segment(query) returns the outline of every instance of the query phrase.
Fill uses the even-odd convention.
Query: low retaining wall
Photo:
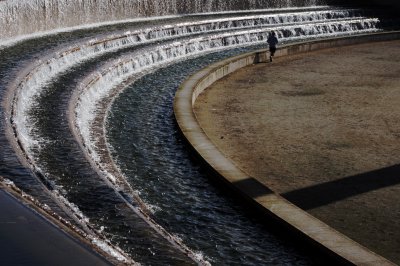
[[[327,225],[291,203],[236,167],[233,162],[226,158],[220,150],[212,143],[198,123],[193,110],[194,103],[199,95],[214,82],[239,69],[255,63],[266,62],[268,55],[266,50],[261,50],[234,57],[214,64],[202,70],[189,78],[181,85],[176,94],[174,104],[175,117],[184,136],[194,150],[215,172],[216,176],[228,184],[242,196],[265,214],[275,219],[295,232],[300,234],[303,238],[311,242],[342,263],[358,265],[394,265],[392,262],[376,254]],[[329,40],[299,43],[283,46],[277,51],[275,57],[279,57],[325,49],[368,42],[386,41],[400,39],[400,32],[392,32],[357,36],[349,38],[334,38]]]

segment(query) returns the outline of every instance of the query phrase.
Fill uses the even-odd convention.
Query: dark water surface
[[[140,193],[140,197],[155,211],[152,217],[169,232],[182,239],[187,246],[215,265],[316,265],[316,260],[286,241],[276,236],[269,227],[256,215],[252,213],[234,196],[215,184],[205,170],[193,159],[177,128],[173,113],[173,100],[177,87],[190,75],[213,62],[260,47],[253,46],[205,55],[180,61],[140,78],[119,95],[113,104],[106,123],[107,135],[114,159],[132,187]],[[87,74],[100,68],[105,62],[129,53],[160,44],[148,43],[116,52],[112,52],[81,63],[51,80],[35,100],[29,114],[34,134],[41,145],[32,152],[38,177],[43,175],[51,180],[50,189],[57,189],[66,199],[77,207],[89,221],[88,225],[102,232],[113,243],[119,246],[136,261],[148,265],[187,265],[193,262],[152,229],[117,192],[106,183],[93,168],[70,129],[67,112],[72,93]],[[4,102],[7,89],[23,67],[61,47],[72,45],[78,41],[94,38],[111,32],[188,20],[188,16],[176,19],[124,24],[59,34],[22,42],[0,51],[0,97]],[[53,201],[40,181],[30,168],[21,164],[5,133],[9,116],[2,105],[0,117],[0,175],[14,181],[16,185],[48,205],[65,218],[69,218]],[[175,37],[177,41],[187,37]],[[216,18],[211,16],[201,16],[205,18]]]
[[[138,189],[142,198],[155,209],[155,219],[171,232],[179,236],[191,247],[201,252],[216,265],[226,264],[257,265],[282,265],[287,264],[306,265],[314,263],[295,249],[272,235],[260,219],[249,214],[244,206],[239,203],[228,194],[222,191],[211,182],[206,172],[192,159],[175,123],[173,112],[173,100],[176,89],[187,77],[205,66],[229,56],[240,53],[247,49],[238,49],[227,52],[223,52],[181,62],[157,71],[142,78],[127,88],[115,101],[108,119],[108,138],[113,150],[113,154],[120,167],[133,187]]]

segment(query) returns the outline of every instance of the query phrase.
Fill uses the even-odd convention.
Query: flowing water
[[[379,31],[379,19],[364,15],[362,10],[316,6],[309,7],[201,14],[132,21],[61,33],[56,33],[7,46],[0,50],[0,95],[2,99],[0,134],[0,175],[10,179],[18,186],[52,208],[56,213],[82,229],[92,242],[121,261],[133,260],[140,263],[152,265],[187,264],[244,264],[248,265],[313,264],[315,259],[274,235],[262,221],[248,212],[234,197],[211,182],[207,173],[192,159],[179,134],[173,118],[172,103],[176,89],[185,78],[211,63],[233,55],[264,47],[268,33],[274,29],[282,43],[303,40],[368,33]],[[87,21],[71,21],[67,26],[100,21],[98,16],[109,7],[111,11],[110,20],[126,18],[135,10],[137,17],[153,10],[151,15],[160,15],[235,9],[225,1],[183,2],[177,1],[159,2],[155,11],[153,1],[137,1],[133,9],[133,1],[123,1],[111,8],[110,1],[75,1],[74,8],[83,7]],[[17,32],[22,35],[35,31],[58,28],[73,9],[66,9],[64,1],[38,1],[40,8],[30,7],[44,16],[38,25],[21,24],[27,27]],[[12,10],[12,5],[20,5],[15,1],[0,2],[0,13],[7,14],[1,34],[6,37],[14,30],[11,22],[30,18]],[[242,1],[241,9],[268,7],[264,1]],[[274,7],[291,7],[295,1],[276,1]],[[23,11],[27,4],[20,4]],[[39,28],[44,22],[48,27]]]
[[[160,16],[182,14],[212,12],[235,10],[242,10],[291,7],[298,6],[312,6],[324,4],[326,0],[233,0],[229,1],[219,0],[141,0],[134,1],[130,0],[120,0],[116,1],[106,0],[37,0],[33,1],[19,0],[0,1],[0,36],[8,38],[42,31],[46,31],[63,27],[70,27],[85,24],[153,16]]]

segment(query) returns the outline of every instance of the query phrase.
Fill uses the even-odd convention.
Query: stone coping
[[[296,232],[303,238],[310,241],[328,254],[333,256],[339,261],[347,264],[360,265],[395,265],[395,264],[347,237],[288,201],[252,177],[243,172],[218,149],[207,136],[199,124],[193,111],[194,103],[199,95],[214,82],[235,71],[248,65],[264,62],[269,58],[266,49],[244,54],[221,61],[205,68],[187,79],[179,88],[175,96],[174,105],[175,118],[184,137],[203,161],[215,171],[216,176],[220,178],[243,197],[264,213]],[[389,32],[355,36],[344,38],[335,38],[319,41],[303,42],[280,46],[274,57],[279,57],[318,50],[358,44],[368,42],[387,41],[400,39],[400,32]]]

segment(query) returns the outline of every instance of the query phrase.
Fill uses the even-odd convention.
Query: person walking
[[[270,56],[270,62],[272,62],[274,54],[275,54],[276,50],[276,45],[278,44],[278,40],[274,31],[271,31],[268,37],[267,42],[269,46]]]

